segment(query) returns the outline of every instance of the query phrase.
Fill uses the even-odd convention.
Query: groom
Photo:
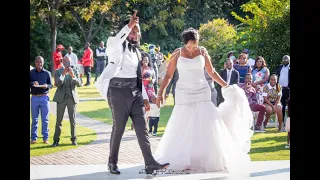
[[[113,124],[110,142],[110,150],[108,166],[111,173],[114,174],[121,174],[117,167],[120,142],[124,132],[129,115],[133,122],[139,145],[143,155],[146,167],[146,173],[151,173],[155,170],[163,169],[168,167],[170,163],[160,164],[155,161],[154,157],[152,156],[146,123],[144,116],[144,106],[146,109],[150,108],[147,94],[142,83],[141,67],[139,61],[140,57],[140,53],[137,47],[140,37],[139,17],[136,16],[137,11],[135,11],[128,24],[125,25],[115,37],[109,37],[107,41],[107,51],[109,62],[107,66],[97,81],[96,86],[101,95],[107,100],[112,113],[113,120]]]

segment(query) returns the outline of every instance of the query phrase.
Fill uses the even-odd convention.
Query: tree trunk
[[[51,71],[53,74],[54,70],[54,63],[53,54],[56,49],[56,45],[57,31],[56,26],[52,28],[51,31],[51,60],[52,68],[51,70],[53,71]]]
[[[56,48],[57,29],[57,18],[54,14],[50,14],[52,15],[49,15],[50,24],[51,32],[51,55],[52,69],[52,75],[54,72],[54,63],[53,54]],[[53,0],[51,4],[48,2],[47,1],[48,5],[50,11],[54,10],[58,10],[60,5],[60,4],[59,0]]]

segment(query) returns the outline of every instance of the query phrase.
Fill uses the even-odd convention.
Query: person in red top
[[[91,82],[91,67],[93,67],[93,52],[90,47],[90,43],[88,42],[86,42],[85,45],[84,49],[85,49],[83,56],[81,60],[84,67],[84,71],[87,78],[87,81],[85,85],[83,86],[89,86]]]
[[[58,46],[57,44],[56,50],[53,54],[54,66],[54,70],[61,68],[62,66],[61,62],[62,62],[63,57],[61,51],[64,50],[64,46],[60,44]]]

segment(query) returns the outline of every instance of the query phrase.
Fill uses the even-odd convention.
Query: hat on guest
[[[58,44],[56,49],[59,49],[64,50],[64,46],[60,44]]]
[[[151,44],[150,46],[149,44],[149,49],[151,49],[155,48],[155,45]]]
[[[249,50],[247,49],[245,49],[241,52],[244,53],[248,54],[249,52]]]

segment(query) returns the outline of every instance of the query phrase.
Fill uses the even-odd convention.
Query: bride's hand
[[[160,105],[163,104],[163,96],[157,96],[156,103],[157,107],[160,108]]]
[[[223,86],[222,89],[225,89],[229,87],[228,83],[227,85]]]

